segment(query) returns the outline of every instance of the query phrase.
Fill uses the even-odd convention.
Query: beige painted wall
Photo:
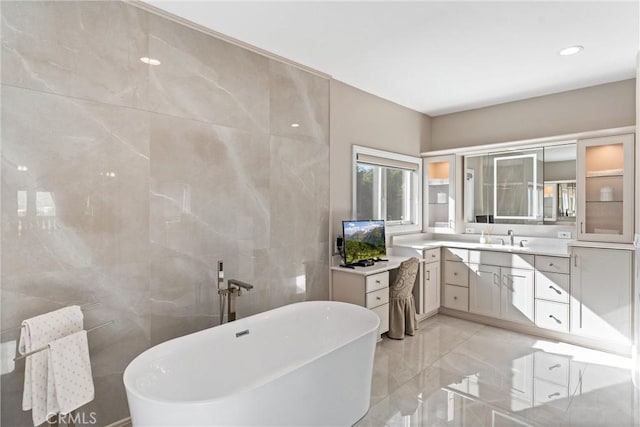
[[[357,89],[339,81],[330,80],[330,191],[332,240],[341,233],[341,220],[351,219],[351,173],[352,145],[358,145],[410,155],[417,156],[429,146],[430,129],[431,119],[427,116]]]
[[[435,117],[431,121],[431,144],[426,151],[430,151],[558,135],[585,131],[634,125],[636,121],[635,102],[635,78],[622,81],[544,96],[472,110]]]

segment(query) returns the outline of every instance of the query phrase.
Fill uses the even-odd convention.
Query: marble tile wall
[[[98,425],[106,425],[129,415],[121,376],[128,362],[149,346],[181,335],[219,324],[219,309],[215,283],[217,260],[225,260],[225,277],[243,280],[256,286],[238,300],[239,317],[302,300],[328,298],[328,260],[329,148],[328,133],[329,81],[225,42],[122,2],[2,2],[1,173],[2,209],[0,309],[3,330],[20,325],[20,320],[70,304],[101,303],[84,315],[87,327],[114,319],[115,323],[90,335],[89,340],[97,398],[80,412],[95,413]],[[24,363],[18,361],[13,372],[2,375],[1,424],[30,425],[30,413],[21,410]],[[19,337],[15,329],[1,334],[6,347]],[[162,60],[156,68],[138,61],[144,55]]]

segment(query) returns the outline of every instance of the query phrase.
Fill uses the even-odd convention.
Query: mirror
[[[538,152],[533,153],[494,157],[494,181],[493,185],[494,197],[494,218],[500,220],[540,220],[542,216],[542,183],[541,179],[542,159],[538,160]]]
[[[568,144],[544,148],[544,223],[547,224],[559,224],[574,223],[576,215],[576,144]]]
[[[544,186],[544,205],[543,210],[545,223],[566,222],[574,222],[576,214],[576,181],[545,181]]]
[[[465,157],[464,204],[464,215],[467,223],[540,224],[564,224],[575,221],[576,195],[575,179],[576,175],[576,144],[562,145],[507,152],[490,153]]]

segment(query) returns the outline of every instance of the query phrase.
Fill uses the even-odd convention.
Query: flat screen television
[[[385,232],[385,224],[384,220],[352,220],[342,222],[343,230],[344,260],[346,264],[356,263],[362,261],[381,258],[386,255]]]

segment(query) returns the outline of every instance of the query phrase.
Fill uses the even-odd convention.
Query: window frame
[[[380,218],[366,218],[368,219],[384,219],[387,234],[418,232],[422,231],[422,157],[412,156],[355,145],[352,145],[352,218],[357,219],[357,190],[358,156],[362,155],[379,159],[381,163],[367,162],[360,162],[374,166],[374,175],[373,208]],[[411,185],[405,187],[403,212],[410,212],[410,221],[386,221],[386,174],[381,173],[381,167],[386,167],[384,166],[409,171]],[[402,167],[401,164],[411,164],[411,168]]]

